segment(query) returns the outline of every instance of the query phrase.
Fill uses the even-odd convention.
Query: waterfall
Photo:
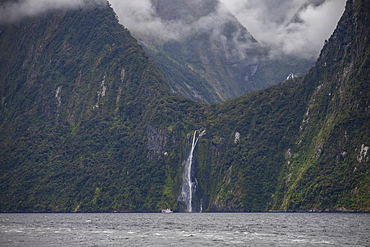
[[[182,198],[184,199],[187,209],[188,212],[192,212],[192,198],[194,186],[194,184],[191,180],[192,165],[193,161],[193,156],[194,150],[198,141],[199,137],[200,136],[196,137],[196,135],[198,131],[194,131],[193,139],[192,142],[192,146],[189,155],[185,164],[185,173],[183,178],[182,189]]]

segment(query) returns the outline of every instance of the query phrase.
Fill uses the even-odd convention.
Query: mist
[[[137,35],[142,35],[148,38],[156,38],[165,41],[172,40],[178,40],[182,38],[187,36],[190,31],[190,27],[181,20],[163,20],[155,15],[155,11],[152,6],[150,0],[137,0],[133,1],[129,0],[108,0],[119,18],[120,23],[133,32]]]
[[[279,0],[275,1],[265,0],[221,0],[223,3],[262,45],[270,49],[270,56],[274,57],[278,57],[283,54],[296,56],[308,59],[316,59],[326,39],[330,37],[344,11],[346,0]]]
[[[22,18],[34,16],[44,13],[51,10],[60,9],[71,9],[81,7],[88,5],[97,4],[102,4],[107,2],[103,0],[92,0],[88,1],[84,0],[25,0],[16,2],[7,2],[0,7],[0,23],[4,23],[17,21],[22,19]]]
[[[329,38],[335,28],[338,21],[344,10],[346,0],[278,0],[274,1],[266,0],[220,0],[223,5],[213,12],[191,23],[180,18],[162,19],[157,16],[150,0],[108,0],[118,16],[120,23],[132,31],[137,38],[143,37],[158,40],[165,42],[169,40],[180,40],[186,38],[195,31],[204,30],[213,30],[216,37],[219,33],[216,27],[220,27],[235,16],[240,23],[245,27],[260,44],[269,50],[270,57],[278,57],[282,55],[290,55],[310,59],[317,58],[325,40]],[[71,9],[81,7],[87,4],[106,3],[105,0],[25,0],[16,2],[7,2],[0,7],[0,23],[17,21],[28,16],[34,16],[55,9]],[[188,0],[186,4],[199,4],[207,0]],[[251,44],[243,44],[239,42],[240,50]],[[231,16],[228,11],[232,12]]]
[[[213,0],[187,0],[185,3],[180,0],[167,1],[147,0],[137,0],[133,2],[130,0],[108,0],[119,18],[120,23],[133,32],[134,36],[144,45],[150,47],[152,43],[159,44],[172,40],[180,41],[185,39],[195,33],[208,33],[214,44],[218,44],[221,50],[227,50],[229,62],[244,60],[247,50],[256,47],[260,47],[258,43],[254,42],[250,34],[244,31],[242,25],[234,25],[239,22],[224,6]],[[234,24],[231,36],[226,37],[224,33],[225,26],[228,22]],[[155,6],[160,6],[156,11]],[[183,6],[178,9],[177,6]],[[159,15],[157,11],[161,12]]]
[[[252,35],[258,42],[269,50],[270,57],[277,58],[282,55],[288,55],[310,59],[315,59],[317,58],[325,40],[329,38],[336,26],[344,10],[346,0],[279,0],[275,1],[265,0],[221,0],[222,3]],[[221,7],[216,13],[220,16],[214,16],[214,13],[204,17],[192,25],[181,20],[164,20],[155,15],[155,11],[150,0],[109,0],[112,6],[119,17],[120,22],[138,36],[143,35],[147,38],[154,37],[165,41],[170,39],[179,40],[187,36],[193,31],[201,28],[205,29],[224,24],[230,17]]]

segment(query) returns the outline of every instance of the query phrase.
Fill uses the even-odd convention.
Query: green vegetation
[[[112,10],[107,7],[52,13],[45,17],[31,18],[15,24],[2,27],[1,40],[1,95],[2,99],[0,123],[1,148],[1,209],[11,211],[74,211],[77,207],[81,211],[107,211],[152,210],[157,207],[158,201],[151,201],[150,196],[161,195],[164,181],[160,178],[165,174],[165,170],[146,164],[146,126],[142,119],[145,117],[146,109],[156,104],[156,100],[169,94],[167,89],[160,83],[161,77],[154,69],[147,56],[127,30],[119,25]]]
[[[370,211],[369,128],[370,119],[369,94],[369,2],[364,0],[348,1],[346,10],[335,32],[323,49],[319,59],[307,75],[218,104],[206,104],[175,96],[166,87],[166,72],[163,77],[137,42],[123,26],[119,25],[110,6],[55,12],[0,27],[0,168],[0,211],[21,212],[44,211],[66,212],[155,211],[167,207],[181,211],[182,204],[179,200],[183,170],[183,161],[187,158],[191,143],[191,133],[195,130],[205,130],[205,135],[201,136],[195,151],[194,175],[197,179],[197,188],[194,197],[194,208],[211,211],[347,210]]]

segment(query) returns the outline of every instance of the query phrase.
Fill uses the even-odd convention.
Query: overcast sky
[[[220,0],[227,8],[248,30],[257,40],[260,44],[271,48],[271,56],[277,56],[280,54],[290,54],[308,58],[316,58],[321,50],[325,40],[329,38],[335,28],[338,21],[344,10],[345,0],[228,0]],[[186,35],[190,32],[191,28],[180,21],[166,21],[154,16],[153,9],[149,0],[109,0],[123,25],[135,32],[146,35],[159,36],[163,39],[178,39]],[[19,3],[8,4],[0,8],[0,22],[16,21],[25,16],[33,16],[49,10],[61,8],[73,8],[83,6],[83,0],[24,0]],[[222,23],[222,18],[227,18],[223,11],[218,11],[220,18],[219,20],[213,16],[206,21],[203,21],[202,24],[208,23],[213,26],[218,23]],[[310,5],[299,12],[297,12],[302,6],[306,2],[325,2],[319,6]],[[290,22],[295,15],[300,19],[300,22]],[[101,2],[105,0],[89,0],[90,3],[94,1]]]

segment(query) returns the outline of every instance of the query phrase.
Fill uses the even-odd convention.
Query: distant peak
[[[159,17],[165,20],[182,20],[188,23],[195,21],[201,18],[217,11],[217,8],[219,4],[219,0],[189,0],[185,1],[181,0],[150,0],[156,13]]]

